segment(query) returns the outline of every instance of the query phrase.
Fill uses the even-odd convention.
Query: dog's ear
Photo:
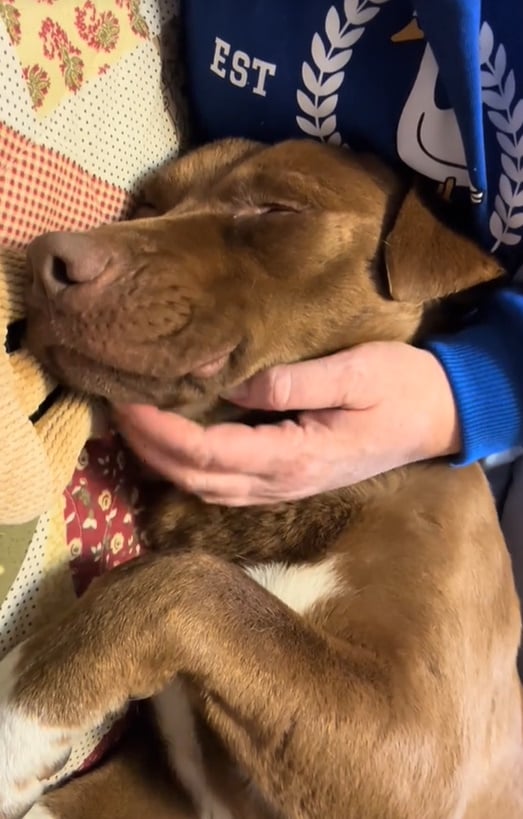
[[[260,151],[264,146],[260,143],[242,139],[227,139],[211,143],[188,153],[170,162],[151,175],[144,183],[139,199],[140,207],[147,208],[150,215],[160,215],[175,207],[189,192],[210,184],[228,171],[237,164]]]
[[[469,239],[457,233],[442,222],[427,207],[413,188],[407,193],[393,227],[385,241],[385,261],[390,293],[394,300],[412,303],[421,303],[460,292],[479,284],[501,277],[504,272],[498,261],[477,246]]]

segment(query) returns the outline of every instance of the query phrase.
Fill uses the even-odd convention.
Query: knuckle
[[[374,379],[373,352],[368,349],[368,345],[361,345],[348,350],[341,362],[341,371],[337,375],[343,385],[345,402],[350,405],[362,403],[366,403],[369,397],[369,389],[372,394],[377,386]]]
[[[191,447],[190,451],[187,452],[187,460],[196,468],[204,470],[211,466],[211,456],[208,448],[204,440]]]
[[[285,464],[290,467],[294,466],[298,460],[305,456],[305,448],[306,442],[303,425],[290,419],[285,419],[278,424],[280,435],[281,433],[281,448],[280,457]]]
[[[185,472],[177,477],[175,481],[178,485],[182,486],[184,490],[191,494],[203,496],[206,492],[205,482],[199,472]]]
[[[268,379],[267,391],[270,405],[274,410],[283,411],[289,406],[289,401],[292,390],[292,377],[288,368],[283,366],[278,366],[269,371],[267,375]]]

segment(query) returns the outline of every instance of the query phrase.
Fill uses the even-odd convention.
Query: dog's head
[[[38,238],[30,247],[28,256],[33,275],[29,295],[28,343],[32,350],[60,379],[81,390],[119,401],[141,402],[186,411],[192,405],[210,406],[221,392],[267,366],[324,355],[364,341],[383,339],[411,340],[417,332],[427,303],[500,275],[496,262],[434,218],[412,189],[405,195],[396,176],[371,159],[309,141],[291,141],[270,147],[243,141],[227,141],[203,148],[164,168],[145,187],[143,208],[137,220],[103,226],[87,233],[54,233]]]

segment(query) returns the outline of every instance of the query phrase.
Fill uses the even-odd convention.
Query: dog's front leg
[[[130,698],[150,697],[181,673],[201,692],[207,717],[232,756],[275,810],[288,818],[371,819],[447,816],[444,812],[421,811],[431,777],[437,774],[430,744],[422,744],[422,754],[403,752],[404,737],[387,669],[355,633],[350,642],[333,639],[306,622],[244,574],[239,567],[198,551],[175,555],[166,553],[131,564],[104,577],[60,620],[31,639],[0,667],[2,685],[0,715],[0,818],[13,817],[38,796],[39,779],[60,763],[72,735],[98,722],[109,711],[118,709]],[[411,692],[401,691],[402,710]]]

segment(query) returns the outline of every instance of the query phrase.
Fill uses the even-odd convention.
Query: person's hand
[[[399,342],[373,342],[321,359],[275,368],[255,376],[227,397],[243,407],[280,411],[301,410],[298,420],[251,428],[239,423],[217,424],[206,429],[180,416],[142,405],[121,405],[115,408],[117,423],[128,444],[147,465],[172,482],[208,502],[234,506],[265,504],[293,500],[352,484],[409,462],[456,453],[460,447],[460,435],[453,395],[443,369],[433,354]]]

